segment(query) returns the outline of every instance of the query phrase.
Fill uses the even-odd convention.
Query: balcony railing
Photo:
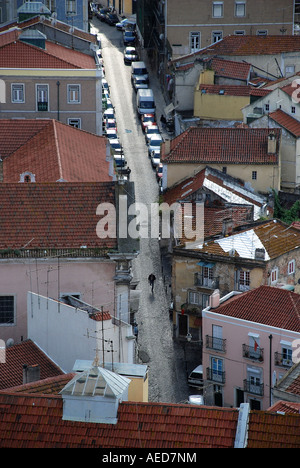
[[[37,105],[37,110],[40,111],[48,111],[48,102],[38,102]]]
[[[264,384],[262,384],[254,383],[246,379],[244,381],[244,391],[248,393],[254,394],[259,396],[263,396],[264,394]]]
[[[280,354],[282,353],[275,352],[275,365],[278,366],[286,368],[288,368],[292,367],[293,363],[292,358],[287,357],[285,354]]]
[[[207,380],[209,380],[215,382],[224,384],[225,382],[225,372],[210,368],[207,368],[206,370]]]
[[[212,349],[216,351],[225,352],[226,352],[226,339],[223,339],[214,337],[207,335],[206,336],[206,348]]]
[[[219,278],[215,277],[213,278],[203,277],[202,275],[198,274],[196,274],[195,277],[195,286],[203,287],[204,288],[211,289],[216,290],[214,289],[219,289]]]
[[[264,349],[259,347],[256,348],[243,344],[243,357],[253,360],[263,362],[264,358]]]

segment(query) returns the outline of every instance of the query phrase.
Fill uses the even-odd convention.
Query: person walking
[[[148,280],[150,285],[152,289],[152,294],[154,291],[154,285],[156,278],[154,274],[153,273],[149,275]]]

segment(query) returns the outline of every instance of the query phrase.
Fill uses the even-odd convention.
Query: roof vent
[[[61,392],[63,400],[63,420],[87,422],[107,424],[117,424],[117,415],[119,403],[124,400],[128,401],[128,388],[131,380],[100,367],[94,365],[85,371],[79,373],[65,386]]]

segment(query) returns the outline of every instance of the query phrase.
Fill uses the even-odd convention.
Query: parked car
[[[161,162],[156,168],[156,178],[159,183],[162,179],[163,173],[163,165]]]
[[[107,119],[103,122],[104,124],[104,130],[106,131],[110,129],[115,129],[117,132],[117,127],[116,120],[114,119]]]
[[[119,155],[115,154],[117,155],[114,155],[114,162],[117,169],[122,168],[123,168],[127,165],[127,161],[126,161],[124,156],[123,154]]]
[[[154,168],[158,167],[161,162],[161,158],[160,160],[161,154],[160,149],[156,149],[151,152],[151,163],[153,168]]]
[[[121,31],[123,31],[126,29],[135,29],[136,23],[127,18],[124,19],[116,24],[116,28]]]
[[[96,14],[97,18],[101,20],[99,21],[105,22],[106,14],[110,11],[109,8],[103,8],[99,10],[98,11]]]
[[[102,89],[109,91],[109,85],[106,79],[102,79]]]
[[[193,370],[188,377],[188,384],[193,387],[196,387],[203,386],[203,367],[201,364],[194,369]]]
[[[119,21],[119,19],[117,15],[113,13],[107,13],[105,18],[105,22],[111,26],[115,26]]]
[[[114,155],[124,155],[124,152],[122,146],[119,141],[118,139],[109,139],[109,143],[111,148]]]
[[[126,64],[130,64],[134,61],[138,60],[138,54],[136,48],[131,46],[127,46],[124,51],[124,63]]]
[[[158,126],[156,125],[150,125],[146,127],[145,132],[145,140],[147,145],[148,145],[151,138],[156,135],[160,136],[160,132]]]
[[[110,119],[115,119],[115,115],[114,110],[113,108],[108,108],[104,111],[103,115],[103,119],[105,120]]]
[[[110,128],[106,130],[106,135],[109,140],[116,139],[118,139],[118,135],[117,130],[116,128]]]
[[[162,142],[163,144],[163,139],[161,135],[157,134],[156,134],[151,137],[151,138],[148,145],[148,151],[150,158],[151,156],[152,151],[159,150],[160,150],[161,146]]]
[[[136,36],[134,32],[130,30],[125,30],[123,34],[123,41],[125,46],[131,44],[135,44],[136,38]]]
[[[147,80],[143,77],[137,77],[139,76],[135,77],[134,77],[132,81],[132,85],[133,87],[136,92],[140,89],[148,89],[148,84]]]
[[[141,123],[143,132],[145,132],[145,130],[147,126],[155,124],[156,126],[156,116],[153,114],[143,114],[141,117]]]

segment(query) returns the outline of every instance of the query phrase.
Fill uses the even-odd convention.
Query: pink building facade
[[[249,403],[252,409],[265,410],[272,405],[272,389],[277,381],[281,379],[293,364],[293,343],[300,338],[300,296],[296,294],[276,288],[263,287],[245,294],[232,293],[222,299],[217,307],[209,307],[203,311],[202,329],[203,337],[203,367],[204,385],[203,392],[205,404],[230,407],[239,407],[241,403]],[[278,317],[281,309],[283,317]]]

